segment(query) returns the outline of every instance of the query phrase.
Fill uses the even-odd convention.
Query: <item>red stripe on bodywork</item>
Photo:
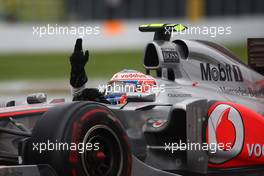
[[[264,85],[264,79],[262,80],[258,80],[256,83],[259,85]]]
[[[14,116],[28,114],[39,113],[48,111],[48,108],[44,108],[44,109],[31,110],[27,110],[21,111],[11,112],[0,114],[0,118]]]

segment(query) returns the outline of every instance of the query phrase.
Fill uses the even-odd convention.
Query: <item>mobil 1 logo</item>
[[[242,73],[240,69],[237,65],[225,64],[212,65],[208,63],[200,63],[201,75],[202,80],[209,81],[229,81],[242,82],[243,80],[243,78]]]

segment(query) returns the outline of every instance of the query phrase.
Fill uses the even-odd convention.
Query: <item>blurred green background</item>
[[[64,0],[0,0],[0,19],[12,22],[47,22],[47,21],[52,22],[61,21],[64,19],[65,13],[64,15],[65,9],[65,4]]]
[[[17,29],[25,24],[29,25],[46,24],[51,23],[55,24],[78,23],[89,24],[95,22],[102,22],[112,20],[120,20],[124,22],[134,21],[157,20],[167,22],[181,20],[195,24],[200,24],[201,21],[209,19],[231,19],[232,23],[227,22],[228,25],[236,24],[238,19],[242,19],[246,16],[253,17],[249,19],[254,19],[256,16],[264,14],[264,0],[234,0],[230,1],[226,0],[0,0],[0,33],[1,31],[2,23],[10,25],[17,24]],[[70,53],[61,53],[61,51],[51,53],[45,52],[35,52],[24,54],[19,54],[19,52],[14,52],[0,53],[0,81],[26,79],[68,79],[69,73],[69,65],[68,60]],[[142,62],[143,50],[124,50],[120,49],[111,51],[91,52],[90,61],[86,68],[90,77],[98,78],[108,78],[114,73],[124,68],[131,68],[143,71]],[[226,46],[245,62],[247,62],[246,43],[238,43],[232,45]],[[248,37],[245,32],[244,40]],[[233,36],[229,36],[231,42]],[[52,44],[53,38],[49,38]],[[36,42],[42,43],[40,39]],[[27,41],[18,41],[22,43]],[[4,43],[9,41],[0,41]]]
[[[23,79],[67,79],[69,75],[69,59],[70,53],[66,53],[44,54],[39,53],[37,54],[16,54],[0,55],[0,71],[5,74],[0,74],[0,80]],[[115,73],[125,68],[131,69],[135,69],[143,71],[142,59],[143,57],[143,51],[135,51],[131,51],[109,52],[90,52],[90,58],[89,62],[86,67],[86,70],[90,77],[97,78],[109,78]],[[247,62],[246,49],[242,44],[237,46],[226,46],[233,52],[246,63]]]

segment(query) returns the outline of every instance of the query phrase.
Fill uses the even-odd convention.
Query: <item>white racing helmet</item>
[[[114,75],[108,83],[106,91],[106,96],[107,100],[111,102],[113,104],[121,104],[125,103],[127,94],[133,94],[137,93],[139,94],[150,93],[153,86],[156,86],[156,81],[152,76],[148,75],[145,74],[135,70],[122,70]]]

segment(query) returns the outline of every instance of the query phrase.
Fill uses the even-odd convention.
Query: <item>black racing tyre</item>
[[[115,115],[106,107],[100,104],[85,102],[76,102],[56,107],[51,109],[40,118],[33,129],[32,136],[28,143],[27,147],[28,151],[25,163],[28,164],[49,164],[55,169],[59,176],[127,176],[131,175],[131,152],[128,142],[128,138],[121,124]],[[44,146],[46,143],[46,150],[39,151],[40,145]],[[39,148],[37,149],[37,144]]]

